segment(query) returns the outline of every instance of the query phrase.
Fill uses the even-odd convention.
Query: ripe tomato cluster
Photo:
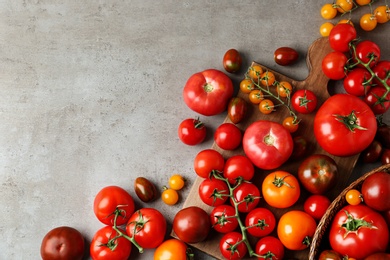
[[[340,18],[347,14],[349,14],[349,19],[340,19],[337,24],[347,23],[353,25],[351,17],[352,12],[357,9],[365,7],[371,11],[366,13],[361,16],[359,20],[359,24],[362,29],[366,31],[371,31],[375,29],[379,24],[383,24],[387,23],[390,19],[390,10],[388,4],[380,4],[374,9],[372,5],[378,1],[368,0],[337,0],[333,3],[327,3],[322,6],[320,12],[323,19],[330,20],[335,19],[340,13]],[[328,36],[330,32],[335,25],[329,21],[322,24],[320,28],[320,32],[322,36]]]

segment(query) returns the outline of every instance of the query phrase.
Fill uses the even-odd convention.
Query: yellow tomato
[[[328,4],[323,5],[320,12],[322,17],[327,20],[329,20],[335,18],[337,14],[337,10],[334,6],[333,4],[327,3]]]
[[[360,25],[363,30],[367,31],[371,31],[376,28],[377,24],[377,21],[375,15],[371,14],[372,13],[367,13],[362,16],[360,20]]]
[[[329,35],[330,31],[333,29],[334,25],[330,22],[327,22],[323,23],[320,27],[320,34],[324,37],[330,36]]]

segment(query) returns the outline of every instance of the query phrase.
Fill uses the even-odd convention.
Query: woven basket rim
[[[322,238],[333,219],[334,215],[346,204],[345,197],[346,193],[351,189],[359,187],[367,177],[377,172],[390,172],[390,164],[386,164],[372,170],[366,173],[346,187],[332,202],[324,215],[321,219],[314,234],[309,253],[309,260],[314,260],[318,258],[317,256],[319,248],[321,244]]]

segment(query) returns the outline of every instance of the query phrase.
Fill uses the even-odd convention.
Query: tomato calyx
[[[353,112],[352,110],[351,114],[345,116],[341,115],[334,115],[336,119],[337,120],[342,123],[352,132],[355,132],[355,129],[362,130],[367,130],[367,128],[365,128],[359,125],[358,122],[359,121],[354,110]]]
[[[247,226],[247,229],[255,227],[261,228],[259,229],[263,230],[270,225],[266,222],[266,220],[264,219],[258,219],[257,223],[253,225]]]
[[[291,175],[286,175],[283,177],[277,177],[275,174],[274,181],[272,183],[277,187],[279,188],[283,186],[284,185],[290,188],[295,188],[292,186],[284,180],[287,177]]]
[[[347,216],[347,220],[340,226],[346,230],[346,231],[344,235],[344,238],[348,236],[351,233],[355,233],[357,234],[360,228],[366,228],[373,229],[377,229],[377,227],[372,224],[373,223],[368,222],[362,218],[361,219],[357,218],[354,218],[348,211],[344,211]]]
[[[199,120],[199,117],[193,120],[194,126],[196,129],[202,129],[204,127],[204,123],[203,122]]]
[[[204,91],[208,93],[213,91],[214,89],[213,85],[211,83],[207,82],[206,82],[203,87]]]
[[[303,244],[307,247],[309,247],[311,245],[312,239],[311,237],[307,236],[303,239],[302,244]]]
[[[149,221],[144,219],[142,214],[140,210],[137,211],[138,215],[139,216],[137,221],[135,221],[128,223],[128,225],[133,224],[134,224],[134,234],[137,233],[138,233],[144,228],[145,224],[149,222]]]

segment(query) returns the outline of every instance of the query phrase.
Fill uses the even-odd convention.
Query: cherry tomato
[[[176,239],[168,239],[158,246],[154,253],[154,260],[187,260],[188,247],[187,246],[184,242]]]
[[[231,184],[235,184],[239,177],[246,181],[250,181],[253,178],[255,171],[253,163],[249,160],[249,158],[243,155],[234,155],[230,157],[226,161],[223,173],[224,177],[228,179]]]
[[[381,161],[382,165],[389,164],[390,162],[390,149],[385,148],[382,153],[381,157]]]
[[[283,120],[282,125],[291,133],[297,132],[299,125],[298,119],[292,116],[288,116]]]
[[[238,207],[238,211],[244,213],[249,212],[255,208],[258,204],[260,200],[260,192],[256,185],[252,183],[246,182],[242,182],[238,187],[234,189],[233,196],[230,201],[233,206],[235,200],[235,203],[239,203]]]
[[[389,109],[390,105],[390,93],[388,93],[385,97],[386,90],[385,88],[379,87],[372,87],[365,97],[364,98],[364,102],[372,109],[373,113],[377,115],[380,114],[384,114]]]
[[[179,138],[184,144],[191,145],[196,145],[204,141],[204,140],[206,136],[206,128],[204,124],[200,121],[197,119],[188,118],[181,122],[178,128],[178,134]]]
[[[315,232],[317,226],[316,222],[310,215],[303,211],[297,210],[288,211],[282,215],[278,223],[277,229],[277,233],[280,240],[285,247],[291,250],[301,250],[306,249],[309,245],[312,238]]]
[[[352,70],[353,71],[348,72],[347,76],[344,79],[343,84],[345,91],[349,94],[357,96],[365,96],[368,92],[370,90],[371,84],[371,75],[367,70],[362,68],[357,67]]]
[[[269,71],[266,71],[261,74],[260,82],[263,86],[268,87],[266,86],[271,86],[273,85],[275,81],[275,77],[274,73],[273,73]]]
[[[187,243],[197,243],[202,241],[206,239],[209,233],[211,228],[211,224],[209,216],[203,209],[196,206],[189,206],[191,207],[184,208],[177,212],[173,220],[173,229],[174,233],[178,236],[178,238]]]
[[[380,59],[381,55],[381,51],[378,45],[372,41],[368,40],[363,40],[357,44],[355,50],[356,50],[353,55],[355,60],[358,58],[361,62],[369,64],[371,68],[375,66]],[[362,63],[359,65],[363,67]]]
[[[134,189],[136,194],[141,201],[146,202],[150,202],[157,198],[157,190],[154,184],[147,179],[143,177],[139,177],[135,179],[134,184]]]
[[[285,258],[284,257],[284,247],[280,240],[278,238],[271,236],[267,236],[258,240],[256,244],[255,251],[256,254],[260,256],[258,259],[276,260]]]
[[[212,226],[217,232],[222,233],[226,233],[234,231],[238,226],[238,221],[237,219],[235,210],[233,206],[228,205],[224,204],[226,205],[221,205],[217,206],[212,210],[210,214],[211,224]]]
[[[261,76],[263,73],[263,68],[259,65],[254,65],[249,68],[248,73],[249,77],[255,82],[259,82],[258,81],[261,77]]]
[[[344,260],[343,256],[341,255],[337,252],[333,250],[325,250],[320,253],[319,258],[318,260]]]
[[[338,12],[343,13],[350,11],[353,7],[353,5],[354,5],[352,0],[336,0],[335,4],[337,7]]]
[[[151,208],[142,208],[134,213],[130,218],[126,226],[126,231],[128,236],[134,238],[138,245],[145,249],[158,247],[162,243],[165,238],[166,231],[167,227],[167,223],[163,215],[157,209]]]
[[[263,99],[259,104],[259,109],[261,113],[265,114],[269,114],[273,112],[274,110],[274,103],[269,99]]]
[[[194,160],[194,169],[197,175],[203,178],[208,178],[213,171],[221,172],[224,170],[224,166],[225,162],[223,157],[218,151],[211,149],[205,149],[207,150],[203,150],[197,154]]]
[[[312,91],[304,89],[300,89],[300,90],[295,91],[293,95],[292,94],[291,102],[293,109],[299,113],[303,114],[307,114],[311,113],[316,109],[318,100],[316,96]]]
[[[363,198],[366,205],[378,211],[385,211],[390,210],[390,200],[388,199],[390,195],[390,174],[385,172],[377,172],[367,177],[364,181],[361,189]]]
[[[308,157],[303,161],[301,163],[298,169],[298,178],[306,190],[313,194],[322,194],[330,190],[336,183],[338,172],[338,168],[336,162],[332,158],[327,155],[323,154],[313,154]]]
[[[329,35],[329,43],[331,47],[334,51],[341,52],[348,52],[349,50],[349,44],[352,40],[356,39],[357,35],[356,29],[351,25],[347,23],[341,23],[343,24],[338,24],[334,26]]]
[[[326,196],[320,195],[311,195],[305,200],[304,205],[304,211],[314,218],[314,219],[318,221],[323,217],[331,202]]]
[[[334,4],[327,3],[322,6],[320,11],[321,15],[324,19],[330,20],[336,17],[337,13],[337,9],[332,5]]]
[[[351,189],[346,193],[345,198],[348,204],[353,205],[357,205],[361,203],[362,201],[362,195],[359,190],[353,189]]]
[[[240,90],[244,93],[248,94],[253,90],[255,89],[255,86],[253,82],[250,78],[247,78],[243,79],[240,83]]]
[[[361,160],[365,163],[373,163],[378,161],[379,160],[383,150],[383,148],[380,142],[376,140],[373,140],[373,141],[360,155]]]
[[[349,24],[353,26],[354,26],[354,25],[351,19],[342,19],[338,21],[338,24],[345,24],[343,23]]]
[[[83,259],[85,247],[85,241],[83,235],[79,231],[74,228],[66,226],[62,226],[53,229],[48,232],[44,237],[41,244],[40,253],[43,260],[60,259],[70,259],[79,260]]]
[[[241,131],[235,124],[229,123],[224,123],[217,127],[217,128],[214,134],[214,140],[217,145],[221,148],[225,150],[234,150],[240,146],[242,139],[242,135]]]
[[[119,226],[127,223],[128,220],[134,212],[135,208],[134,202],[132,197],[127,191],[120,187],[116,186],[107,186],[100,190],[95,197],[94,202],[94,212],[99,221],[107,225],[114,225],[115,212],[119,212],[118,219],[117,217],[116,224]]]
[[[323,23],[320,27],[320,31],[319,29],[321,36],[326,37],[328,37],[331,31],[334,27],[334,24],[330,22],[327,22]]]
[[[300,187],[297,178],[289,173],[285,171],[278,170],[270,173],[264,178],[262,185],[262,194],[264,199],[267,203],[269,205],[276,208],[287,208],[295,204],[299,198],[300,194]]]
[[[374,76],[373,83],[374,83],[378,86],[384,87],[384,86],[383,82],[386,77],[387,74],[390,70],[390,61],[388,60],[381,60],[383,61],[379,61],[372,69],[376,76],[375,78]],[[390,76],[386,81],[387,85],[390,86]]]
[[[257,89],[253,90],[249,93],[249,99],[252,104],[259,104],[263,99],[264,101],[264,95],[261,90]]]
[[[170,188],[176,190],[181,190],[185,185],[185,180],[182,176],[178,174],[173,174],[169,179],[168,183]]]
[[[373,12],[375,16],[378,23],[385,23],[389,21],[390,19],[390,11],[389,6],[384,5],[380,5]]]
[[[359,21],[360,25],[361,28],[365,31],[371,31],[376,28],[377,24],[377,20],[375,15],[370,13],[367,13],[362,15]]]
[[[229,195],[229,190],[227,185],[224,181],[211,177],[213,178],[208,178],[203,180],[200,184],[198,190],[199,196],[203,202],[204,203],[210,206],[216,206],[224,204],[227,200]]]
[[[131,242],[123,236],[119,236],[119,233],[111,226],[105,226],[97,231],[92,239],[90,246],[90,254],[93,260],[127,260],[129,257],[131,252],[132,246]],[[125,230],[119,229],[122,234],[126,234]]]
[[[322,70],[327,77],[333,80],[340,80],[344,78],[345,76],[345,68],[344,68],[348,60],[345,54],[341,52],[335,51],[328,53],[324,58],[322,62]]]
[[[225,259],[233,260],[242,259],[247,253],[247,249],[246,245],[242,241],[243,238],[241,233],[235,232],[230,232],[226,234],[220,239],[220,241],[219,246],[221,254],[225,257]]]
[[[175,190],[170,188],[164,187],[161,196],[163,202],[168,205],[174,205],[178,202],[179,198],[178,192]]]
[[[230,101],[228,105],[228,116],[232,123],[236,124],[241,122],[246,116],[248,108],[247,102],[242,98],[238,97],[233,97]]]
[[[292,90],[293,89],[291,84],[289,82],[285,81],[279,81],[281,82],[277,83],[277,92],[280,97],[287,97],[291,96]]]
[[[230,73],[234,73],[240,70],[242,63],[242,58],[239,52],[235,49],[230,49],[224,54],[223,61],[223,66],[226,71]]]
[[[281,47],[277,49],[276,49],[274,53],[274,59],[277,64],[284,66],[290,65],[294,63],[298,60],[299,56],[299,54],[295,49],[288,47]]]
[[[248,213],[245,219],[245,225],[249,234],[256,237],[263,237],[269,235],[275,228],[276,224],[276,220],[274,215],[271,211],[266,208],[256,208],[254,209]]]

